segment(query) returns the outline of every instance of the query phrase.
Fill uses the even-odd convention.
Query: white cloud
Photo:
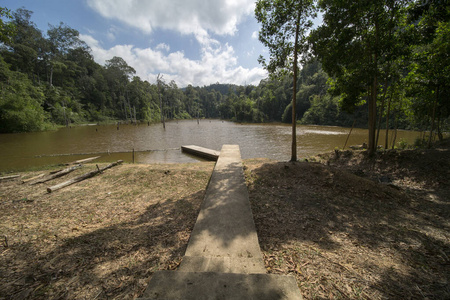
[[[259,37],[259,32],[258,31],[254,31],[252,34],[252,39],[258,39]]]
[[[170,51],[170,46],[164,43],[161,43],[156,46],[156,50],[161,50]]]
[[[114,56],[122,57],[126,62],[136,70],[137,74],[142,79],[151,82],[155,82],[157,74],[161,73],[167,81],[174,80],[178,86],[183,87],[189,84],[196,86],[208,85],[217,82],[223,83],[248,84],[253,84],[257,85],[261,79],[267,77],[266,71],[261,68],[256,68],[248,69],[237,65],[237,59],[235,55],[233,47],[227,44],[223,46],[219,42],[209,39],[210,46],[203,47],[201,51],[201,56],[199,60],[194,60],[188,59],[182,51],[166,53],[171,50],[166,44],[160,44],[153,49],[149,48],[142,49],[129,45],[117,45],[109,49],[104,49],[97,40],[88,35],[80,35],[80,38],[83,40],[91,47],[93,56],[98,63],[103,64]]]
[[[115,34],[113,32],[109,31],[108,30],[107,36],[108,40],[112,42],[113,41],[115,40]]]
[[[254,0],[172,0],[168,1],[154,0],[139,1],[133,0],[88,0],[87,3],[91,8],[106,18],[119,20],[124,23],[130,26],[135,27],[146,33],[150,33],[156,28],[172,30],[184,34],[193,34],[200,40],[208,36],[208,33],[223,35],[233,35],[237,30],[237,26],[242,19],[252,13],[254,8]]]
[[[237,26],[247,17],[252,14],[255,5],[253,0],[172,0],[168,1],[154,0],[87,0],[88,6],[105,18],[116,20],[135,28],[149,35],[157,29],[174,31],[183,35],[193,35],[199,44],[200,57],[195,60],[187,58],[183,51],[171,52],[170,40],[160,41],[150,48],[139,48],[132,45],[119,45],[106,49],[96,40],[90,36],[83,36],[87,44],[91,47],[95,60],[101,64],[115,56],[120,56],[131,66],[136,69],[137,73],[142,79],[154,82],[157,74],[161,72],[166,80],[175,80],[179,86],[185,86],[189,84],[202,86],[217,82],[242,84],[247,83],[257,84],[268,74],[261,68],[257,67],[250,69],[238,66],[237,56],[232,46],[221,43],[216,39],[218,35],[234,35],[237,31]],[[111,42],[113,37],[119,39],[117,32],[110,30],[108,34]],[[246,51],[248,58],[252,51]]]

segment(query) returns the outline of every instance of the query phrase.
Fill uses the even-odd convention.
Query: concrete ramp
[[[244,177],[239,148],[237,145],[224,145],[211,177],[201,209],[190,238],[185,255],[180,267],[180,271],[184,269],[193,270],[192,264],[197,264],[200,271],[242,272],[243,268],[248,264],[248,273],[266,273],[259,245],[250,205],[248,198],[248,193]],[[218,265],[224,265],[223,270],[218,270]],[[211,262],[205,264],[205,261]]]
[[[161,271],[154,274],[150,283],[152,288],[145,291],[145,299],[159,299],[212,300],[220,299],[227,300],[270,300],[283,299],[302,300],[294,277],[264,274],[240,274],[226,273],[196,272],[188,273],[176,271]]]
[[[192,145],[187,145],[185,146],[181,146],[182,153],[183,152],[188,153],[205,159],[213,161],[217,161],[221,152],[210,149],[198,146]]]
[[[294,277],[290,276],[270,275],[266,273],[252,214],[238,145],[224,145],[218,159],[209,183],[202,206],[187,247],[185,255],[177,271],[159,271],[153,275],[148,287],[144,293],[143,299],[302,299]]]

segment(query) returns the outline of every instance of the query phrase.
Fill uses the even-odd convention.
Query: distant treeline
[[[243,86],[216,83],[209,86],[179,88],[175,82],[164,82],[164,78],[154,85],[135,76],[135,70],[119,57],[113,57],[102,66],[95,62],[87,45],[79,39],[79,32],[62,23],[49,27],[45,36],[31,20],[32,12],[22,8],[12,12],[1,8],[2,18],[9,20],[1,24],[0,35],[2,43],[0,49],[0,82],[1,86],[0,107],[0,132],[21,132],[45,130],[55,126],[90,122],[129,121],[160,122],[163,113],[165,119],[219,118],[242,122],[291,122],[292,77],[264,79],[258,86]],[[304,124],[351,126],[365,127],[367,123],[367,109],[363,101],[360,107],[344,112],[338,96],[332,96],[329,92],[329,78],[317,60],[312,58],[301,70],[297,83],[297,119]],[[416,113],[421,109],[419,100],[405,94],[410,104],[393,104],[390,109],[391,127],[408,128],[426,128],[429,123],[429,115]],[[442,126],[448,126],[448,111],[440,119]]]

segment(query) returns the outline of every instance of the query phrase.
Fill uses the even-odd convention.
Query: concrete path
[[[192,155],[198,156],[212,161],[217,161],[221,152],[210,149],[198,146],[192,145],[187,145],[185,146],[181,146],[182,153],[183,152],[188,153]]]
[[[254,223],[245,182],[240,154],[239,145],[224,145],[211,177],[201,209],[189,241],[185,255],[177,271],[161,271],[154,274],[144,294],[142,299],[302,299],[294,277],[288,276],[270,275],[266,273]]]

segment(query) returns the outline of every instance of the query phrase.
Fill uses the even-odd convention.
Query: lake
[[[78,126],[70,128],[64,128],[54,131],[13,134],[0,134],[0,171],[25,169],[31,167],[70,162],[80,159],[99,155],[103,156],[98,161],[112,161],[120,159],[128,162],[132,161],[132,150],[135,149],[135,162],[140,163],[174,163],[197,162],[198,158],[181,153],[180,145],[196,145],[216,150],[220,150],[223,144],[239,144],[241,151],[242,159],[264,157],[280,161],[286,161],[290,160],[291,142],[291,126],[287,124],[241,124],[218,120],[188,120],[167,122],[164,130],[162,124],[142,124],[137,126],[131,125],[120,125],[119,130],[116,125],[104,125]],[[297,126],[298,159],[305,158],[310,156],[343,147],[350,128],[322,126]],[[367,142],[368,136],[367,130],[354,128],[346,146]],[[420,132],[407,131],[398,131],[397,140],[403,139],[412,144]],[[384,131],[381,132],[378,144],[384,144]]]

